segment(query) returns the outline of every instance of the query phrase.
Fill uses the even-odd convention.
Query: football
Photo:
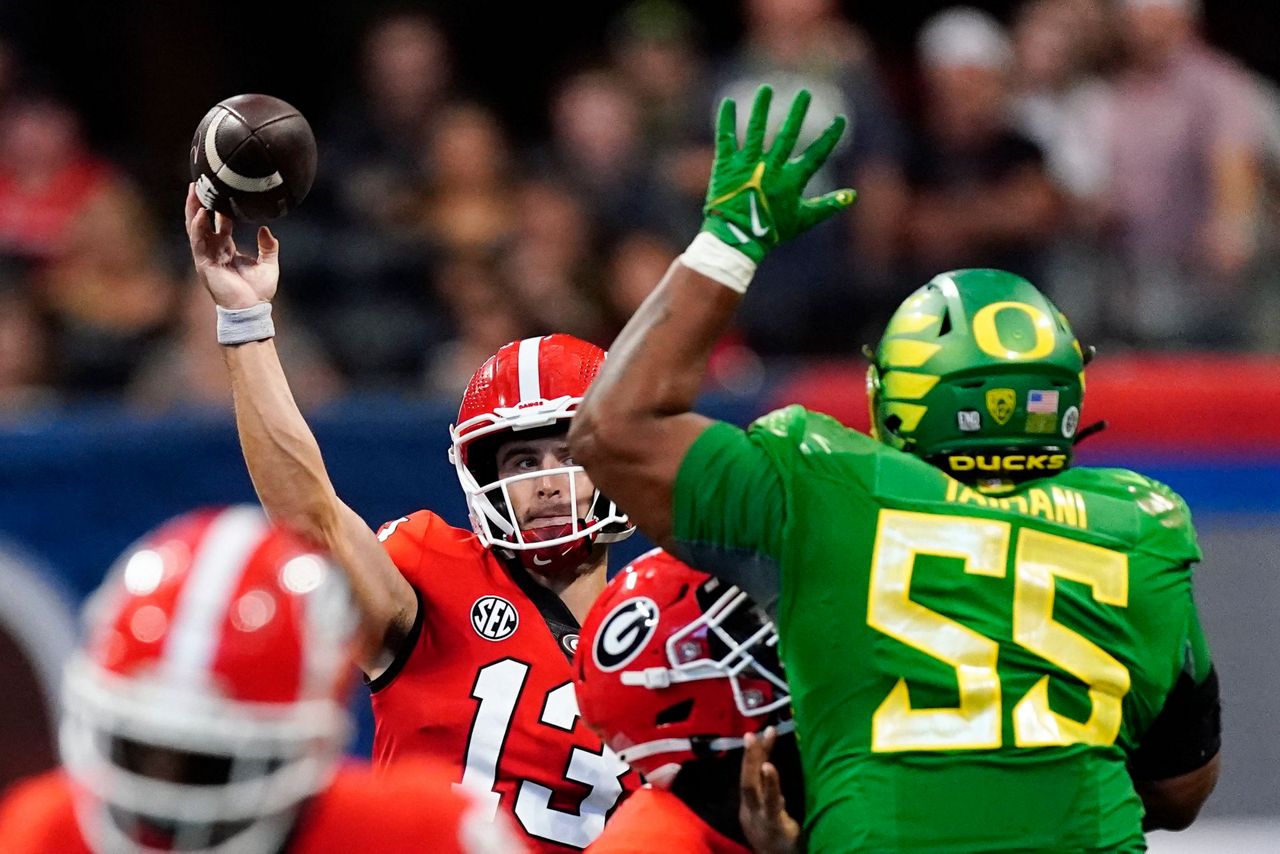
[[[198,198],[205,208],[233,217],[237,220],[260,223],[283,216],[302,202],[313,184],[317,166],[317,149],[313,132],[306,118],[295,108],[281,99],[261,94],[242,94],[220,101],[203,117],[194,135],[191,152],[191,172]]]

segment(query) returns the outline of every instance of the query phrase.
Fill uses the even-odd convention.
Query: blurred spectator
[[[425,394],[452,400],[460,398],[476,368],[501,346],[530,334],[529,326],[520,305],[503,286],[497,264],[474,256],[457,256],[442,264],[439,277],[440,290],[451,311],[456,331],[455,336],[441,347],[424,377],[422,389]]]
[[[1105,132],[1111,88],[1098,71],[1111,64],[1107,50],[1118,46],[1098,33],[1114,31],[1104,23],[1114,16],[1101,0],[1032,0],[1019,8],[1013,29],[1016,67],[1013,108],[1016,127],[1044,151],[1047,170],[1067,203],[1061,229],[1047,252],[1042,280],[1037,282],[1071,318],[1075,332],[1086,340],[1094,340],[1104,328],[1100,316],[1103,305],[1098,296],[1100,285],[1114,275],[1113,265],[1096,244],[1097,218],[1093,200],[1105,191],[1108,169]]]
[[[1124,270],[1106,303],[1110,335],[1148,345],[1235,345],[1241,341],[1251,297],[1249,282],[1258,247],[1261,205],[1262,102],[1256,85],[1234,60],[1205,44],[1197,35],[1198,0],[1122,0],[1122,22],[1129,59],[1117,80],[1105,135],[1110,171],[1106,189],[1099,200],[1121,253]]]
[[[309,206],[314,210],[326,201],[341,222],[373,228],[409,228],[415,208],[415,192],[422,178],[420,154],[438,110],[447,97],[451,81],[450,55],[445,37],[433,19],[418,11],[401,10],[376,19],[363,37],[359,74],[361,93],[340,103],[333,113],[338,118],[320,139],[324,167],[319,174],[318,199]]]
[[[907,269],[913,282],[925,281],[940,270],[968,267],[999,267],[1040,281],[1046,248],[1058,223],[1059,202],[1038,146],[1012,128],[1009,113],[1009,79],[1014,57],[1012,44],[1000,24],[984,12],[972,8],[956,7],[935,15],[924,26],[918,38],[918,53],[925,86],[925,116],[910,163],[908,176],[913,196],[907,228]]]
[[[697,46],[698,25],[689,11],[672,0],[638,0],[627,7],[612,21],[609,34],[612,66],[636,96],[640,113],[640,131],[645,149],[650,153],[659,196],[657,216],[649,225],[678,240],[700,227],[700,213],[713,155],[708,117],[714,113],[704,59]]]
[[[60,249],[71,224],[95,196],[114,179],[114,168],[87,148],[82,138],[77,117],[69,106],[46,94],[21,94],[12,99],[0,115],[0,254],[33,261],[43,261]]]
[[[586,209],[594,235],[610,235],[657,220],[658,214],[652,159],[642,137],[640,105],[636,95],[623,77],[607,69],[594,69],[573,74],[556,89],[551,106],[551,139],[547,150],[539,154],[543,173],[551,180],[564,185],[579,197]]]
[[[69,391],[112,394],[121,392],[145,351],[162,335],[174,312],[177,284],[157,253],[158,230],[136,187],[119,175],[104,180],[64,226],[60,242],[34,277],[41,308],[52,321],[55,337],[58,384]]]
[[[582,199],[558,182],[530,180],[517,189],[517,233],[510,246],[504,249],[500,271],[510,299],[520,305],[525,320],[531,327],[530,334],[566,332],[596,343],[607,343],[605,327],[598,302],[604,289],[599,286],[593,239],[596,233]]]
[[[450,93],[451,73],[448,45],[435,21],[417,9],[399,9],[376,17],[363,36],[358,77],[360,91],[335,105],[334,120],[319,136],[322,168],[306,206],[279,225],[282,240],[289,249],[297,321],[313,329],[343,375],[366,390],[402,390],[415,384],[434,345],[444,339],[446,326],[431,287],[432,261],[422,230],[421,201],[430,164],[430,134]]]
[[[127,401],[133,408],[149,414],[161,414],[188,408],[230,411],[233,403],[221,349],[217,344],[214,308],[204,288],[194,281],[188,283],[181,299],[180,317],[176,330],[144,358],[127,390]],[[288,328],[288,334],[280,338],[281,359],[289,373],[290,386],[301,408],[306,412],[336,397],[343,389],[342,380],[313,339],[304,329]],[[291,327],[291,314],[282,300],[276,300],[275,321],[278,326]]]
[[[637,98],[640,116],[640,131],[648,147],[659,148],[681,144],[707,137],[703,61],[695,43],[696,22],[687,9],[671,0],[638,0],[625,8],[610,26],[610,44],[613,66]]]
[[[510,184],[511,152],[498,119],[485,107],[472,103],[454,105],[442,111],[431,135],[427,155],[431,168],[428,189],[421,215],[424,232],[436,247],[447,253],[491,252],[509,235],[514,214]]]
[[[839,218],[774,251],[745,300],[738,319],[749,343],[763,354],[796,355],[829,352],[853,352],[862,340],[860,331],[850,328],[850,318],[861,318],[873,326],[875,313],[898,298],[888,290],[894,241],[906,201],[901,180],[902,133],[883,89],[867,39],[842,18],[835,0],[751,0],[747,5],[747,29],[742,46],[720,70],[715,102],[727,96],[737,99],[740,138],[744,133],[754,95],[760,83],[772,84],[775,104],[787,104],[799,88],[808,88],[814,97],[799,139],[800,148],[813,141],[837,113],[849,117],[849,130],[825,169],[809,183],[815,194],[844,186],[855,186],[861,195],[855,215]],[[775,110],[769,140],[786,111]]]
[[[637,230],[625,234],[614,243],[609,254],[604,284],[610,325],[609,337],[614,338],[667,272],[673,258],[680,254],[680,247],[659,234]]]
[[[0,283],[0,420],[5,421],[28,416],[40,410],[49,408],[57,402],[57,396],[48,382],[48,349],[47,332],[28,294],[11,282]]]
[[[1092,197],[1102,189],[1106,174],[1105,151],[1099,147],[1108,99],[1108,86],[1093,70],[1100,60],[1096,48],[1089,44],[1091,29],[1088,22],[1099,13],[1099,0],[1034,0],[1019,8],[1013,32],[1017,66],[1016,93],[1013,104],[1017,127],[1045,151],[1046,166],[1059,188],[1076,198]]]

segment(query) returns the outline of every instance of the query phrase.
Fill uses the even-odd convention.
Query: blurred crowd
[[[1050,292],[1086,342],[1112,348],[1279,349],[1280,89],[1202,39],[1198,0],[1025,0],[1005,22],[963,5],[945,9],[923,23],[910,74],[888,74],[874,42],[844,17],[836,0],[745,0],[743,38],[727,55],[712,55],[703,44],[695,6],[666,0],[637,0],[612,22],[603,61],[565,74],[545,105],[547,136],[531,145],[460,81],[447,30],[422,13],[401,11],[379,18],[361,35],[360,93],[313,120],[320,145],[320,175],[305,205],[274,226],[283,243],[284,277],[277,316],[283,358],[304,408],[352,391],[455,396],[478,363],[509,339],[552,331],[567,331],[606,346],[697,230],[710,161],[714,104],[727,95],[748,103],[759,83],[770,82],[781,104],[803,86],[814,94],[801,145],[842,112],[851,128],[812,191],[853,185],[861,196],[854,210],[770,255],[715,360],[713,382],[727,390],[748,389],[775,365],[857,354],[904,295],[943,269],[991,265],[1024,274]],[[24,64],[0,43],[0,414],[31,413],[73,399],[120,398],[144,412],[229,404],[210,302],[193,281],[185,245],[157,254],[157,222],[178,212],[143,196],[134,177],[87,145],[71,106],[29,82]]]

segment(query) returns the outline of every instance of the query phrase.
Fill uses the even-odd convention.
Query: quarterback
[[[1186,505],[1169,488],[1128,470],[1071,468],[1083,400],[1084,354],[1062,314],[1026,280],[997,270],[962,270],[937,276],[906,300],[888,323],[867,375],[874,430],[870,437],[796,406],[767,415],[745,430],[691,413],[707,357],[768,249],[854,202],[849,189],[806,200],[801,192],[843,130],[839,119],[804,152],[792,153],[809,98],[798,95],[770,148],[763,144],[771,92],[762,87],[740,146],[730,100],[721,109],[703,229],[621,334],[570,430],[570,447],[598,485],[631,509],[639,527],[687,562],[743,587],[776,614],[808,793],[805,830],[812,850],[1142,850],[1144,829],[1189,825],[1216,782],[1220,739],[1218,687],[1192,596],[1192,566],[1201,558]]]
[[[533,848],[550,851],[581,850],[594,839],[625,792],[640,785],[638,778],[579,719],[570,666],[581,621],[606,582],[607,545],[632,533],[627,517],[594,487],[568,453],[566,427],[605,356],[598,347],[567,335],[550,335],[506,344],[477,370],[464,394],[449,452],[470,509],[473,531],[457,530],[426,509],[386,523],[376,535],[335,493],[314,438],[293,400],[274,346],[270,304],[278,283],[278,242],[265,227],[258,229],[256,258],[236,251],[231,221],[219,214],[215,222],[189,191],[185,216],[195,267],[217,305],[219,337],[230,374],[240,441],[255,488],[268,514],[329,551],[348,574],[363,618],[359,663],[369,681],[375,720],[374,761],[380,768],[419,755],[437,756],[454,766],[456,783],[479,793],[491,815],[508,812]]]

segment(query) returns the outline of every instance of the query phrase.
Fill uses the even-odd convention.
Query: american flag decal
[[[1028,398],[1026,410],[1029,413],[1041,413],[1054,414],[1058,413],[1059,395],[1057,391],[1032,390],[1028,394]]]

